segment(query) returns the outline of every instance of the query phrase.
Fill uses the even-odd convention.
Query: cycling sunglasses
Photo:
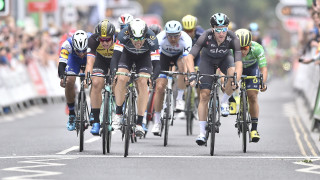
[[[245,47],[241,47],[241,50],[249,50],[250,46],[243,46]]]
[[[167,36],[171,38],[174,38],[172,37],[176,38],[180,36],[180,33],[177,33],[173,34],[167,33]]]
[[[214,28],[214,31],[218,33],[223,32],[227,32],[228,28],[226,27],[222,27],[224,28]]]
[[[82,50],[80,51],[76,49],[73,50],[78,54],[82,54],[87,53],[87,49]]]
[[[99,41],[102,42],[108,42],[112,40],[113,38],[112,37],[106,38],[101,38],[100,36]]]
[[[134,41],[141,41],[145,39],[145,37],[132,37],[130,38]]]

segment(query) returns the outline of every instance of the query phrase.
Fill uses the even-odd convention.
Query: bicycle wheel
[[[165,130],[164,128],[165,132],[164,141],[164,146],[166,146],[168,142],[168,138],[169,124],[170,121],[169,120],[172,115],[169,113],[171,113],[170,108],[171,110],[171,97],[172,93],[171,95],[172,91],[171,93],[172,90],[169,89],[167,93],[166,100],[166,112],[164,122],[165,128],[164,126]]]
[[[218,106],[217,95],[215,92],[211,99],[210,107],[209,112],[210,118],[209,125],[211,133],[210,136],[210,155],[213,156],[214,152],[215,140],[216,128],[216,124],[218,112],[218,109],[216,109],[220,106]]]
[[[186,101],[185,111],[186,117],[186,134],[188,135],[192,135],[192,117],[193,119],[192,115],[191,104],[191,99],[192,87],[190,86],[188,86],[187,90],[186,99],[185,97]]]
[[[128,155],[129,145],[132,132],[131,134],[132,127],[131,129],[131,123],[133,119],[131,118],[133,118],[132,111],[132,93],[129,94],[129,95],[127,107],[127,117],[125,121],[125,146],[124,157],[127,157]]]
[[[110,115],[109,108],[109,92],[105,92],[104,95],[103,117],[102,128],[102,140],[103,154],[106,154],[106,150],[109,154],[110,150],[110,148],[111,142],[110,144],[111,138],[108,136],[110,136],[109,129],[109,119]]]
[[[85,96],[84,91],[81,91],[80,94],[80,120],[79,125],[80,123],[80,129],[79,134],[80,132],[79,141],[80,141],[79,150],[81,152],[83,151],[84,137],[84,125],[85,127],[84,123],[85,109],[86,108],[85,105]]]
[[[240,117],[241,115],[241,123],[242,139],[242,149],[244,153],[246,153],[247,139],[247,129],[248,131],[247,124],[247,97],[245,92],[242,92],[241,94],[240,113],[241,111]]]

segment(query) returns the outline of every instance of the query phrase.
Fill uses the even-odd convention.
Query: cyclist
[[[202,34],[204,31],[203,27],[197,26],[197,18],[191,15],[187,15],[182,18],[183,31],[185,32],[191,37],[192,41],[192,45],[194,45],[198,39]],[[194,60],[194,62],[195,66],[199,66],[200,60],[200,53]]]
[[[115,36],[114,38],[115,30],[115,26],[111,22],[107,20],[103,20],[95,27],[95,31],[93,35],[89,38],[87,59],[86,72],[89,72],[93,74],[99,74],[104,75],[108,74],[111,60],[113,53]],[[102,96],[101,91],[104,87],[104,79],[100,77],[92,76],[91,79],[91,89],[90,93],[91,103],[90,124],[92,125],[91,133],[94,135],[99,135],[100,125],[99,114],[100,116],[100,109],[102,101]]]
[[[237,74],[237,80],[239,80],[241,76],[242,72],[242,63],[241,58],[240,43],[238,38],[232,31],[228,31],[229,19],[225,14],[221,13],[216,13],[211,17],[210,22],[212,27],[204,32],[197,41],[189,54],[186,59],[186,61],[189,72],[195,72],[194,67],[193,60],[199,53],[202,48],[201,60],[199,68],[200,73],[205,74],[215,74],[214,69],[215,64],[224,74],[232,76],[236,70]],[[200,134],[197,138],[196,141],[198,145],[204,145],[206,141],[205,134],[206,121],[208,112],[208,102],[210,97],[210,93],[212,78],[208,77],[204,77],[201,79],[200,90],[200,100],[198,108],[200,132]],[[221,100],[221,114],[228,117],[229,113],[228,98],[232,95],[233,91],[233,87],[231,85],[231,79],[230,77],[226,85],[226,90]],[[195,75],[191,75],[189,79],[192,85],[194,85],[196,77]],[[234,53],[234,58],[233,56],[229,49],[232,49]]]
[[[86,65],[87,59],[87,55],[88,39],[91,35],[91,33],[88,33],[82,30],[77,30],[72,37],[70,37],[63,43],[61,47],[59,61],[58,70],[58,74],[61,80],[59,86],[64,87],[63,81],[64,73],[66,72],[69,74],[78,74],[80,71],[80,67]],[[66,80],[65,93],[67,104],[69,111],[69,120],[67,123],[67,129],[72,132],[75,128],[76,121],[75,120],[75,113],[74,109],[75,103],[75,84],[76,76],[68,76]]]
[[[234,32],[237,28],[237,25],[233,22],[231,20],[228,26],[228,30],[230,30]]]
[[[260,36],[259,25],[257,23],[253,22],[249,24],[249,30],[251,31],[252,35],[252,40],[260,44],[261,46],[262,44],[262,40]]]
[[[184,65],[182,60],[188,55],[190,50],[192,46],[192,41],[189,35],[182,30],[182,26],[180,22],[173,20],[166,23],[164,31],[160,32],[157,36],[159,42],[160,50],[160,63],[162,71],[168,71],[169,67],[172,62],[177,66],[180,72],[184,72]],[[155,135],[159,135],[161,127],[160,114],[163,106],[164,94],[167,83],[166,75],[160,74],[159,78],[156,81],[156,88],[154,104],[154,125],[152,131]],[[178,76],[178,93],[176,101],[176,109],[184,110],[184,103],[182,99],[184,93],[185,85],[183,76]]]
[[[263,75],[264,88],[263,86],[260,91],[263,92],[267,90],[267,86],[265,82],[266,82],[268,73],[267,68],[267,62],[265,56],[263,47],[258,43],[252,40],[252,35],[250,31],[246,29],[238,29],[235,33],[238,37],[240,41],[241,51],[242,55],[243,69],[243,74],[250,76],[258,76],[261,72]],[[251,133],[252,142],[258,142],[260,138],[257,128],[259,112],[258,97],[259,85],[259,81],[255,80],[250,80],[246,80],[247,92],[249,103],[249,111],[251,118],[252,122],[252,126]]]
[[[152,70],[151,53],[152,52],[156,54],[159,48],[158,41],[153,31],[149,29],[147,25],[142,19],[136,18],[130,22],[128,27],[124,28],[118,35],[118,40],[115,47],[115,52],[119,53],[114,55],[112,59],[112,63],[117,62],[118,68],[118,72],[125,72],[129,73],[134,62],[136,66],[136,70],[139,74],[150,75]],[[136,80],[138,89],[138,95],[137,102],[138,110],[137,114],[138,116],[135,130],[137,136],[143,136],[145,132],[142,126],[143,117],[147,106],[148,96],[148,79],[141,77]],[[123,112],[122,111],[122,106],[125,99],[126,88],[126,84],[130,77],[123,76],[117,76],[117,80],[115,88],[116,106],[116,114],[112,124],[113,128],[119,129],[119,125],[122,119]]]

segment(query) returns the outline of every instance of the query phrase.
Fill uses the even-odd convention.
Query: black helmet
[[[160,33],[161,31],[161,27],[157,24],[153,24],[149,26],[149,30],[150,28],[155,34],[156,35]]]
[[[95,33],[102,37],[113,36],[115,33],[115,26],[108,20],[106,19],[102,21],[96,26],[95,31]]]
[[[225,14],[221,13],[217,13],[213,15],[210,20],[210,23],[212,27],[217,26],[228,26],[230,21],[229,20],[229,19]]]

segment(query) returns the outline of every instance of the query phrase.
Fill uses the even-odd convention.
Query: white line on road
[[[217,159],[281,159],[299,159],[306,160],[304,159],[316,160],[320,159],[320,156],[312,156],[308,157],[304,156],[208,156],[185,156],[163,155],[165,156],[157,155],[129,155],[128,158],[192,158]],[[78,154],[80,155],[49,155],[29,156],[12,156],[0,157],[0,159],[10,159],[29,158],[79,158],[123,158],[123,155],[88,155],[82,154],[84,155]]]
[[[85,141],[85,143],[91,143],[100,139],[101,139],[101,138],[97,136],[98,137],[94,137]]]
[[[317,165],[312,163],[308,163],[301,161],[299,162],[294,162],[294,164],[302,165],[304,166],[308,166],[308,167],[300,169],[298,169],[295,171],[307,173],[319,174],[320,176],[320,165]],[[313,160],[313,162],[316,161],[320,160],[320,159],[316,159],[318,160]]]
[[[74,146],[70,148],[62,151],[58,153],[55,153],[59,155],[64,155],[68,153],[69,152],[73,151],[80,148],[78,147],[80,146]]]

